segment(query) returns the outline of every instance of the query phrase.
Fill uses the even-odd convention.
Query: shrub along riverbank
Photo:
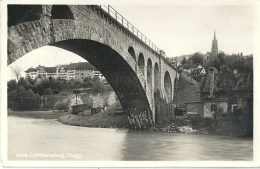
[[[220,135],[224,135],[241,136],[252,137],[253,135],[253,123],[252,119],[248,116],[232,117],[223,117],[215,119],[209,118],[202,118],[198,116],[189,116],[185,115],[187,116],[182,116],[178,117],[170,122],[159,125],[155,125],[152,129],[152,130],[173,133],[178,133],[178,132],[182,133],[203,134]]]

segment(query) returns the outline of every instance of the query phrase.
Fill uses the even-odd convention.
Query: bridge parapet
[[[110,16],[114,19],[122,26],[129,31],[141,41],[146,45],[153,50],[158,54],[160,54],[160,49],[149,39],[141,32],[132,24],[126,19],[118,12],[112,7],[109,5],[100,5],[99,7],[104,11]]]
[[[101,5],[97,7],[99,7],[105,12],[120,25],[125,29],[129,31],[129,33],[140,41],[147,47],[156,53],[157,55],[158,56],[163,59],[163,61],[174,69],[176,70],[176,69],[167,59],[167,55],[166,57],[165,52],[158,47],[148,38],[141,32],[132,24],[117,11],[112,7],[109,5]]]

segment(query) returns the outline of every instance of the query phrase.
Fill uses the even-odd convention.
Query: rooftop
[[[31,72],[37,72],[35,71],[40,70],[40,68],[42,68],[48,73],[55,73],[56,71],[56,67],[51,67],[39,66],[41,67],[37,66],[39,67],[33,68],[32,67],[28,69],[25,71],[26,73]]]
[[[95,67],[88,62],[81,62],[77,63],[72,63],[67,66],[66,69],[84,69],[95,70]]]

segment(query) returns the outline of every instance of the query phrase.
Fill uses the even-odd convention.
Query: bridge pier
[[[128,116],[128,123],[129,121],[130,128],[135,129],[147,129],[151,128],[154,124],[154,122],[152,116],[152,112],[148,109],[143,111],[139,111],[136,109],[129,109],[127,110]]]

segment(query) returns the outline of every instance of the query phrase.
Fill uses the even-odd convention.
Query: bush
[[[105,87],[104,83],[103,83],[99,81],[95,82],[94,83],[93,88],[93,92],[96,93],[104,93],[106,91],[106,87]]]
[[[49,86],[44,92],[45,95],[52,95],[53,93],[51,88]]]
[[[63,111],[61,110],[65,111],[68,110],[68,101],[66,100],[62,100],[64,101],[59,101],[54,104],[54,109],[56,110]]]
[[[9,80],[7,84],[8,88],[8,92],[11,91],[16,90],[18,86],[17,82],[15,81],[17,80],[10,80],[10,82]]]

